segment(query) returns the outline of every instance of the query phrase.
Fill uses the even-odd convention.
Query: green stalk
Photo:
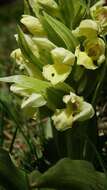
[[[13,111],[9,110],[9,106],[11,105],[8,105],[8,103],[0,99],[0,103],[4,106],[3,107],[7,113],[9,115],[16,125],[16,128],[19,129],[19,130],[22,134],[30,149],[31,153],[33,153],[36,157],[37,161],[38,159],[38,158],[35,148],[34,148],[32,143],[30,139],[26,136],[22,129],[22,125],[18,120],[18,119],[16,118],[17,112],[15,116],[15,110],[13,110],[14,108],[11,110]],[[8,151],[12,151],[14,142],[16,137],[17,131],[18,130],[16,130],[13,137],[10,148],[11,149]]]
[[[14,143],[17,135],[18,127],[16,127],[15,132],[14,132],[12,140],[10,146],[9,151],[10,155],[12,152]]]
[[[107,72],[107,45],[106,45],[105,52],[105,56],[106,58],[104,63],[103,64],[100,75],[99,76],[99,80],[95,90],[95,92],[92,99],[91,103],[95,109],[97,101],[99,94],[99,93],[101,90],[104,79]],[[105,39],[105,44],[106,44],[106,40]]]
[[[95,160],[98,143],[98,136],[97,123],[97,119],[96,114],[91,120],[83,122],[78,126],[74,126],[72,129],[68,130],[65,132],[66,138],[67,156],[74,159],[83,159],[83,154],[85,159],[92,162],[93,163],[95,163]],[[106,60],[102,67],[98,80],[98,82],[96,87],[95,92],[92,98],[92,102],[91,103],[94,108],[96,108],[97,101],[99,96],[99,93],[101,90],[105,75],[107,71],[107,57]],[[79,139],[77,137],[78,135],[81,136],[81,134],[87,135],[93,145],[96,147],[96,151],[92,151],[92,148],[89,143],[86,143],[86,141],[83,137]],[[107,47],[106,49],[106,56],[107,54]]]
[[[95,110],[96,108],[97,102],[99,95],[100,91],[101,91],[105,75],[107,71],[107,46],[106,49],[105,53],[106,59],[104,63],[103,64],[100,74],[98,78],[99,80],[98,82],[93,96],[92,99],[91,103]],[[90,120],[89,121],[87,125],[86,124],[87,128],[87,134],[91,142],[95,145],[95,146],[97,150],[98,144],[98,134],[97,123],[97,119],[96,115]],[[86,159],[90,161],[95,162],[95,154],[97,153],[93,152],[93,154],[91,148],[88,143],[86,147],[85,146],[86,152]]]
[[[2,106],[1,108],[1,112],[0,125],[0,146],[4,145],[3,144],[4,139],[3,136],[4,122],[4,112]]]

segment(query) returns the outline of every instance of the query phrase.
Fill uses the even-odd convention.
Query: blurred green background
[[[15,40],[14,35],[16,32],[16,25],[20,19],[20,17],[23,11],[23,1],[21,0],[16,0],[12,1],[12,2],[8,0],[3,0],[5,1],[0,1],[0,76],[9,75],[11,74],[13,66],[12,67],[10,56],[11,51],[17,47],[16,41]],[[2,3],[3,2],[5,3]]]

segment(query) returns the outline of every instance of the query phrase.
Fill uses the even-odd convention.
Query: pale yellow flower
[[[58,47],[57,47],[51,51],[51,53],[54,63],[58,64],[62,64],[71,65],[71,67],[74,63],[75,59],[75,55],[73,53],[66,49]]]
[[[92,7],[91,8],[90,10],[92,18],[96,21],[99,27],[99,33],[102,34],[106,35],[107,33],[107,6],[102,6],[104,5],[100,3],[102,2],[96,4]]]
[[[29,75],[30,76],[35,77],[39,79],[43,79],[42,74],[35,66],[35,65],[31,63],[26,59],[24,57],[20,49],[20,48],[13,50],[10,56],[11,56],[11,58],[15,60],[18,65],[20,70],[25,69]]]
[[[104,62],[105,58],[105,45],[104,41],[100,38],[96,38],[98,39],[88,40],[87,39],[84,43],[84,47],[86,52],[87,52],[88,56],[89,56],[93,59],[91,60],[97,61],[98,66],[99,65]]]
[[[24,69],[24,62],[25,64],[22,53],[19,47],[18,49],[17,49],[13,50],[10,56],[12,57],[10,58],[13,58],[16,62],[21,70]]]
[[[67,129],[72,127],[73,123],[76,121],[84,121],[91,118],[92,116],[93,118],[94,112],[93,107],[88,103],[84,101],[82,97],[80,97],[75,94],[71,92],[70,95],[66,95],[63,97],[63,101],[66,105],[65,109],[57,109],[55,113],[52,117],[53,122],[57,130],[63,131]]]
[[[53,115],[52,119],[57,130],[63,131],[71,127],[72,127],[73,119],[73,118],[72,114],[68,112],[68,111],[64,109],[60,110],[58,110],[60,109],[56,110],[55,114]]]
[[[90,69],[93,70],[97,68],[104,62],[105,58],[105,45],[104,41],[100,38],[94,38],[96,39],[92,39],[90,40],[88,39],[84,41],[83,46],[84,47],[84,51],[81,51],[79,46],[78,48],[77,46],[75,53],[75,54],[77,58],[77,65],[81,65],[85,67],[86,69]]]
[[[94,70],[98,67],[92,62],[94,61],[90,58],[92,57],[89,57],[87,53],[84,51],[80,51],[79,47],[77,47],[76,50],[75,54],[77,58],[77,65],[81,65],[85,67],[87,69]]]
[[[51,52],[51,53],[53,60],[54,64],[50,65],[49,64],[43,67],[43,75],[47,80],[51,81],[52,84],[56,84],[60,82],[62,82],[67,78],[70,73],[72,69],[72,65],[74,64],[75,58],[74,54],[71,52],[63,48],[58,48],[58,47],[54,49]]]
[[[72,69],[72,67],[68,65],[63,64],[59,64],[55,63],[57,64],[49,65],[49,64],[43,67],[43,76],[48,80],[54,85],[60,82],[62,82],[67,78],[70,73]]]
[[[82,20],[80,23],[79,27],[78,27],[74,30],[72,31],[75,36],[78,37],[83,36],[89,39],[94,38],[96,38],[98,34],[98,27],[96,22],[90,19],[84,19],[86,20]]]

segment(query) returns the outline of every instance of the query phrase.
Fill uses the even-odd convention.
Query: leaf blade
[[[9,156],[8,152],[2,149],[0,149],[0,184],[4,186],[7,190],[11,189],[12,190],[16,189],[14,190],[28,190],[28,184],[27,180],[26,176],[27,177],[24,172],[15,167],[15,166],[12,162]]]
[[[31,77],[30,77],[23,75],[15,75],[13,76],[0,78],[1,83],[2,82],[15,83],[21,85],[21,86],[29,89],[33,89],[35,91],[33,92],[39,93],[43,93],[47,88],[51,86],[52,85],[48,82],[44,81]]]
[[[64,24],[57,20],[52,17],[46,13],[44,13],[44,18],[46,21],[57,34],[62,40],[65,44],[68,50],[74,51],[76,46],[77,46],[78,42],[76,38],[74,37],[72,33]]]

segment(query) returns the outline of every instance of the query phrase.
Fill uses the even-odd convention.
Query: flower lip
[[[67,78],[70,73],[72,68],[70,66],[63,64],[64,65],[58,64],[54,64],[52,65],[47,65],[43,67],[43,75],[47,80],[52,81],[50,82],[54,85],[60,82],[62,82]]]
[[[52,84],[56,84],[60,82],[63,82],[68,76],[71,72],[72,68],[72,66],[74,63],[75,59],[75,55],[71,52],[63,48],[55,47],[57,48],[52,49],[51,52],[52,57],[53,61],[54,64],[50,65],[49,64],[44,66],[43,69],[43,75],[47,80],[51,81]]]
[[[75,53],[75,54],[77,58],[77,65],[80,65],[86,68],[86,69],[95,70],[97,67],[94,63],[92,59],[91,60],[91,56],[90,58],[87,53],[85,51],[81,51],[79,46],[78,48],[77,46]]]

